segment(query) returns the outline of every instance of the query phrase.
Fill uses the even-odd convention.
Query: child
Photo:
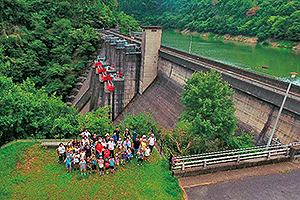
[[[149,158],[151,150],[148,145],[145,150],[145,161],[149,161]]]
[[[144,155],[142,149],[140,149],[138,153],[138,157],[137,164],[138,166],[140,161],[141,166],[143,161]]]
[[[66,162],[67,172],[68,173],[72,172],[71,171],[71,164],[72,158],[69,156],[68,155],[64,162],[65,164]]]
[[[85,154],[86,154],[84,150],[81,150],[80,155],[80,160],[83,159],[85,159]]]
[[[106,148],[105,147],[104,154],[104,159],[107,158],[108,160],[110,153],[110,151]]]
[[[74,155],[73,160],[74,170],[75,172],[78,168],[79,171],[79,169],[80,155],[77,151]]]
[[[90,158],[87,158],[86,165],[88,175],[89,174],[91,174],[92,166]]]
[[[96,173],[96,168],[97,160],[95,156],[96,155],[92,155],[91,161],[92,163],[92,173]]]
[[[109,165],[111,174],[112,173],[114,173],[114,159],[112,156],[109,160]]]
[[[78,145],[76,145],[74,149],[74,152],[77,153],[78,152],[79,154],[80,150],[80,149]]]
[[[105,159],[105,165],[104,163],[106,174],[110,173],[109,172],[110,164],[109,165],[109,160],[107,159]]]
[[[86,175],[86,161],[82,158],[79,164],[80,165],[81,175],[81,176]]]
[[[117,171],[120,164],[119,160],[119,156],[117,152],[115,155],[115,168]]]
[[[123,151],[121,154],[121,163],[123,167],[125,165],[126,151],[124,148]]]
[[[144,151],[147,145],[147,142],[146,137],[144,134],[141,140],[141,149]]]
[[[121,154],[122,150],[122,140],[120,137],[117,143],[118,154]]]
[[[104,161],[101,156],[100,156],[98,160],[97,160],[99,168],[99,172],[100,170],[99,174],[100,176],[103,175],[104,176],[105,175],[104,172]]]
[[[133,161],[131,160],[132,156],[131,148],[128,148],[127,151],[127,162],[131,161],[129,162]]]

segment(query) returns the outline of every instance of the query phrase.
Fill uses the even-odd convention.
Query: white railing
[[[230,150],[193,155],[186,156],[174,157],[173,161],[173,165],[172,170],[184,170],[188,168],[200,167],[205,168],[208,166],[210,166],[229,163],[230,164],[244,162],[252,162],[270,159],[273,159],[281,157],[289,157],[290,146],[300,146],[300,142],[292,143],[288,145],[275,145],[269,146],[267,150],[265,146],[260,146],[248,148]]]

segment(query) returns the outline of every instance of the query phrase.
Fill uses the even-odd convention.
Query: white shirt
[[[91,144],[90,143],[88,139],[84,140],[86,139],[82,139],[83,146]]]
[[[81,135],[87,137],[88,138],[91,134],[89,132],[85,132],[85,131],[81,133]]]
[[[115,143],[113,142],[115,141],[110,141],[106,144],[108,145],[108,149],[110,150],[114,150]]]
[[[150,156],[150,150],[151,149],[147,148],[145,150],[145,156]]]
[[[126,141],[123,142],[123,146],[126,148],[130,148],[129,147],[131,148],[131,142],[126,140]]]
[[[75,163],[79,163],[79,161],[80,155],[78,154],[77,153],[74,157],[74,161]]]
[[[60,146],[58,147],[58,151],[60,154],[64,154],[65,152],[65,147],[63,145],[62,147]]]
[[[153,138],[151,137],[147,140],[149,140],[149,144],[150,146],[154,146],[156,140],[153,136]]]
[[[102,141],[105,141],[101,143],[103,147],[103,148],[107,147],[107,142],[106,144],[105,140]]]
[[[83,159],[85,159],[85,152],[81,152],[80,155],[80,160]]]

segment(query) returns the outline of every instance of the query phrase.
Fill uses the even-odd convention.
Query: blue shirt
[[[72,159],[70,158],[68,159],[66,159],[66,165],[71,164]]]
[[[112,137],[115,143],[116,141],[117,143],[117,135],[113,135]]]
[[[110,160],[110,166],[114,166],[114,164],[113,160]]]

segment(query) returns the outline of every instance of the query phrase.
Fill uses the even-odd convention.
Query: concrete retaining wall
[[[278,98],[276,100],[282,100],[282,98],[267,93],[267,91],[260,90],[250,85],[244,84],[235,80],[231,80],[231,78],[223,74],[223,78],[232,85],[235,91],[233,98],[236,110],[236,116],[238,120],[238,125],[240,129],[253,134],[256,136],[256,140],[258,144],[262,144],[266,141],[270,134],[276,119],[279,108],[278,105],[276,105],[259,98],[252,94],[256,91],[260,93],[260,97],[265,95],[270,98]],[[159,76],[165,77],[179,87],[183,88],[186,82],[187,78],[191,77],[192,73],[195,71],[209,71],[209,68],[194,65],[177,58],[174,59],[168,56],[166,60],[163,54],[159,61],[159,68],[158,72]],[[275,137],[278,137],[282,143],[286,144],[300,140],[300,115],[285,109],[281,115],[280,120],[276,128]],[[293,106],[297,106],[297,104],[293,104]],[[251,93],[246,91],[251,91]]]

